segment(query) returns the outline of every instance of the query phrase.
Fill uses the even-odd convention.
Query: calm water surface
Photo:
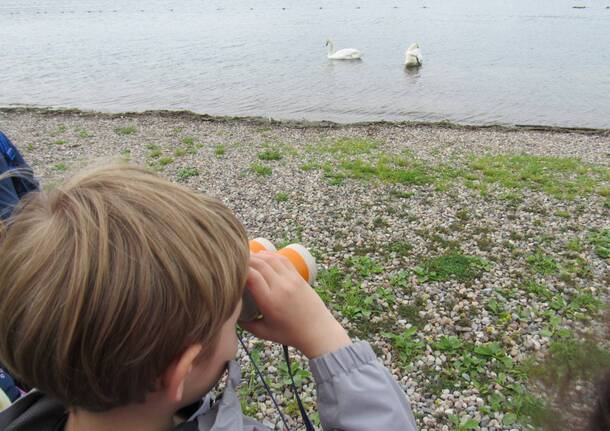
[[[524,0],[362,0],[358,1],[266,0],[147,0],[4,0],[0,1],[0,105],[62,106],[107,111],[158,109],[186,109],[215,115],[260,115],[278,118],[349,121],[376,120],[448,120],[465,123],[545,124],[567,126],[610,127],[610,8],[610,1]],[[364,51],[363,61],[343,62],[327,60],[323,41],[330,35],[338,48],[351,47]],[[421,44],[425,65],[417,71],[406,71],[403,66],[405,48],[415,40]],[[587,9],[571,8],[583,2]]]

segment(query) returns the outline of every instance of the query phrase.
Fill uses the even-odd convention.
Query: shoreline
[[[77,115],[82,117],[133,118],[155,116],[162,118],[170,118],[222,123],[233,122],[240,122],[255,125],[263,125],[299,128],[334,128],[382,126],[405,127],[423,127],[462,130],[489,130],[509,132],[522,131],[561,133],[573,133],[598,136],[610,136],[610,128],[597,128],[560,126],[529,124],[516,124],[512,125],[498,124],[465,124],[448,121],[418,121],[414,120],[396,121],[361,121],[344,123],[325,120],[316,121],[310,120],[277,119],[261,116],[247,116],[213,115],[186,110],[160,110],[126,111],[111,112],[59,107],[7,106],[9,107],[0,107],[0,113],[8,113],[22,114],[32,113],[43,115]]]

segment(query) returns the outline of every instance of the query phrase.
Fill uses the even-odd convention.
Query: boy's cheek
[[[230,358],[227,359],[231,360],[234,359],[236,357],[238,349],[239,342],[238,340],[236,330],[233,334],[232,349],[230,353]]]

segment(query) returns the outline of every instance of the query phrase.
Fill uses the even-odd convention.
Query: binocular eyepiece
[[[291,244],[283,248],[278,251],[271,241],[264,238],[257,238],[249,241],[249,248],[252,255],[261,251],[270,251],[286,257],[305,281],[311,285],[315,281],[317,274],[317,265],[311,253],[301,244]],[[245,289],[243,297],[243,304],[239,320],[250,321],[257,319],[261,314],[255,302],[248,289]]]

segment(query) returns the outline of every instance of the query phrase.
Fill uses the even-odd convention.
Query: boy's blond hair
[[[203,343],[203,356],[210,354],[216,346],[220,328],[233,312],[243,292],[247,268],[248,248],[245,229],[228,208],[219,202],[174,184],[145,170],[124,164],[95,168],[75,177],[51,192],[30,193],[0,235],[0,362],[19,378],[69,406],[98,411],[144,400],[146,393],[155,389],[157,378],[192,343]]]

